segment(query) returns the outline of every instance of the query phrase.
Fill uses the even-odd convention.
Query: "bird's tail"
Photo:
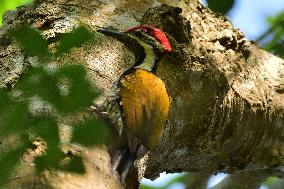
[[[125,147],[116,154],[113,159],[112,165],[112,169],[115,173],[116,170],[120,176],[121,181],[124,185],[126,182],[126,178],[127,178],[129,173],[132,172],[132,171],[134,167],[134,163],[137,158],[136,153],[131,153],[128,147]]]

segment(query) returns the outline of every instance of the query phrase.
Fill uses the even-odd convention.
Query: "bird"
[[[133,164],[135,160],[140,158],[148,151],[155,149],[161,141],[164,131],[170,108],[170,97],[168,93],[164,82],[156,74],[157,67],[164,55],[171,52],[172,50],[171,44],[165,34],[158,28],[152,25],[140,25],[123,31],[111,28],[100,28],[96,31],[116,39],[123,43],[135,55],[135,63],[120,76],[118,83],[119,92],[118,93],[118,101],[127,138],[127,148],[121,152],[117,162],[113,165],[113,169],[116,170],[120,169],[123,176],[125,178],[130,168]]]

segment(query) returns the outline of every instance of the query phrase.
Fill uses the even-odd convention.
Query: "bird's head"
[[[139,25],[141,26],[134,27],[122,32],[115,29],[107,28],[101,28],[96,31],[115,38],[123,43],[134,53],[135,57],[135,63],[132,68],[139,68],[147,70],[153,72],[157,69],[157,64],[164,54],[172,51],[172,49],[169,41],[164,33],[156,27],[147,25]]]
[[[160,54],[164,54],[166,52],[171,52],[172,48],[170,43],[165,34],[159,29],[154,26],[146,25],[141,25],[126,30],[126,31],[122,32],[118,30],[110,28],[101,28],[97,30],[99,32],[108,35],[117,39],[122,42],[127,46],[133,51],[137,50],[134,48],[138,48],[139,44],[141,47],[141,43],[138,42],[141,41],[151,46],[155,51],[156,52]]]

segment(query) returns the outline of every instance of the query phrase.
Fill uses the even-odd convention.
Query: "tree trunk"
[[[97,26],[111,26],[121,30],[144,23],[153,24],[165,31],[174,49],[172,54],[167,55],[158,67],[157,74],[165,83],[171,98],[170,112],[163,139],[158,147],[149,153],[137,163],[140,177],[155,179],[162,172],[198,171],[236,173],[240,174],[244,172],[261,170],[266,173],[266,177],[273,175],[283,175],[284,153],[284,110],[284,61],[261,49],[254,43],[246,39],[243,33],[233,28],[229,20],[222,16],[216,15],[202,5],[196,0],[142,0],[138,1],[122,0],[99,1],[89,0],[82,1],[76,0],[69,1],[59,0],[37,0],[32,5],[20,7],[15,11],[10,11],[5,14],[2,28],[0,32],[0,84],[8,88],[12,87],[27,67],[37,60],[24,54],[20,49],[15,41],[11,40],[8,34],[8,30],[22,23],[27,23],[41,31],[52,49],[56,43],[60,34],[69,32],[80,24],[85,24],[89,26],[95,31]],[[33,163],[24,159],[17,172],[6,188],[108,188],[122,188],[117,175],[111,172],[110,157],[106,146],[97,147],[90,149],[69,145],[65,147],[77,151],[82,155],[87,171],[86,175],[77,175],[49,169],[39,176],[33,173]],[[113,86],[123,72],[133,64],[134,56],[118,41],[99,34],[96,44],[88,44],[83,47],[75,49],[69,54],[60,60],[54,60],[54,63],[82,62],[89,71],[89,76],[93,84],[103,92],[96,104],[100,104],[109,96],[113,94]],[[182,14],[175,6],[182,8]],[[135,188],[133,185],[126,188]]]

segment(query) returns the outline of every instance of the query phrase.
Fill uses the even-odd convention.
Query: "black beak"
[[[116,29],[110,28],[101,28],[97,29],[97,32],[110,36],[117,39],[118,40],[127,45],[126,43],[127,43],[131,40],[132,40],[130,36],[128,36],[128,34],[124,32],[122,32]]]
[[[99,27],[99,29],[97,29],[98,32],[109,35],[114,34],[120,34],[124,33],[116,29],[110,28]]]
[[[122,32],[116,29],[110,28],[101,28],[97,29],[97,32],[110,36],[117,39],[118,40],[128,47],[134,54],[137,61],[140,61],[140,59],[144,59],[145,58],[145,54],[144,49],[141,45],[136,39],[132,37],[130,33]]]

